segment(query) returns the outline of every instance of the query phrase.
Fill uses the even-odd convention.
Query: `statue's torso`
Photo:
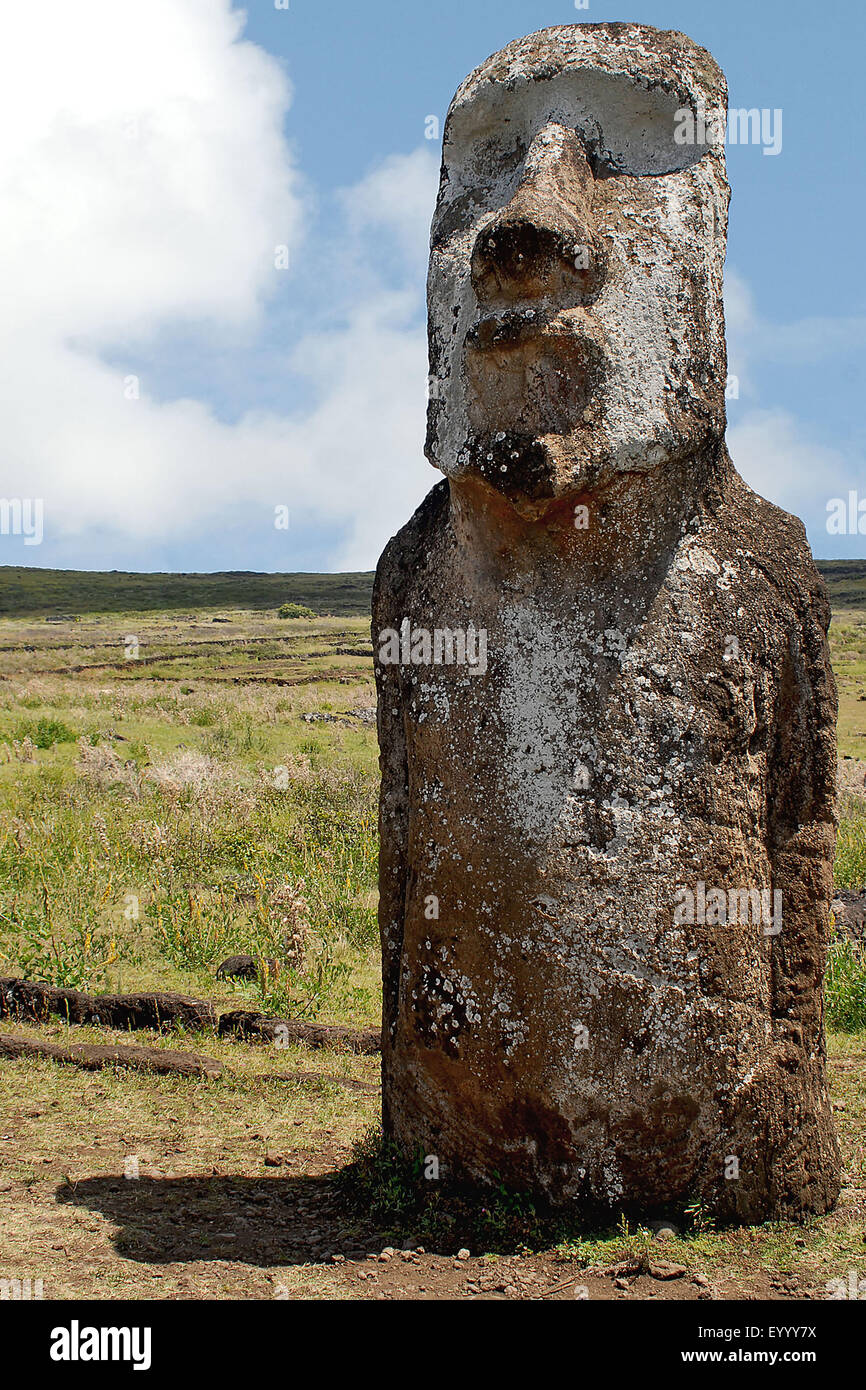
[[[724,1143],[722,1114],[765,1065],[774,1012],[774,952],[780,949],[773,894],[771,773],[781,673],[796,659],[796,621],[762,573],[708,527],[683,543],[650,581],[585,588],[522,582],[515,574],[504,587],[467,568],[445,513],[440,513],[414,558],[400,611],[378,619],[428,630],[474,628],[486,631],[486,671],[454,663],[401,666],[387,675],[383,698],[398,701],[404,733],[408,784],[407,867],[393,1048],[411,1058],[406,1077],[443,1148],[456,1124],[464,1154],[468,1136],[501,1132],[518,1177],[548,1170],[551,1186],[581,1187],[568,1158],[579,1135],[592,1185],[614,1201],[637,1183],[650,1193],[657,1176],[681,1165],[684,1183],[701,1144]],[[748,625],[757,603],[766,617],[760,632]],[[545,1134],[548,1153],[539,1154],[531,1135]],[[759,896],[730,899],[730,890],[751,890]]]

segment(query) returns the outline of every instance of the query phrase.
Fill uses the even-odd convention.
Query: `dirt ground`
[[[568,1246],[510,1254],[460,1250],[460,1255],[425,1249],[411,1235],[399,1238],[352,1214],[332,1179],[352,1158],[352,1143],[376,1122],[378,1058],[267,1049],[210,1038],[205,1050],[224,1061],[231,1074],[210,1080],[143,1075],[112,1069],[92,1074],[45,1060],[6,1061],[0,1071],[0,1278],[41,1279],[44,1299],[688,1299],[825,1299],[828,1279],[866,1276],[866,1160],[862,1135],[866,1096],[866,1042],[849,1038],[834,1041],[832,1064],[834,1103],[845,1150],[845,1189],[836,1213],[803,1227],[782,1224],[659,1238],[648,1232],[592,1233]],[[72,1032],[63,1025],[13,1025],[3,1031],[62,1042]],[[348,1090],[328,1077],[349,1077],[368,1083],[366,1091]],[[295,1068],[309,1074],[301,1083],[267,1079]],[[97,1030],[75,1028],[75,1040],[88,1041]]]

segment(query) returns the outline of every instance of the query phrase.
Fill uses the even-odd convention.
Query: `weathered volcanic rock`
[[[171,1075],[216,1077],[225,1069],[221,1061],[200,1054],[129,1045],[99,1045],[75,1044],[67,1048],[51,1043],[0,1033],[0,1057],[12,1058],[29,1057],[41,1057],[91,1070],[114,1066],[122,1066]]]
[[[182,1027],[188,1030],[212,1029],[216,1023],[216,1014],[212,1005],[206,1001],[175,994],[161,993],[92,996],[77,990],[53,987],[44,982],[10,978],[0,980],[0,1017],[6,1016],[41,1021],[53,1015],[75,1024],[99,1024],[115,1028],[130,1029],[148,1028],[161,1030]]]
[[[834,919],[835,930],[837,934],[855,944],[866,943],[866,889],[856,890],[836,890],[831,906]]]
[[[255,980],[259,979],[263,966],[267,968],[268,975],[271,980],[277,980],[280,975],[280,965],[276,959],[268,957],[256,958],[248,954],[237,954],[226,959],[219,965],[216,971],[216,978],[237,978]]]
[[[728,194],[722,145],[678,142],[681,112],[727,108],[725,80],[709,55],[683,36],[636,25],[581,25],[545,30],[496,53],[459,88],[444,131],[442,180],[431,242],[429,458],[446,476],[384,552],[376,578],[373,619],[382,775],[380,901],[384,988],[383,1089],[385,1131],[403,1147],[438,1156],[445,1180],[504,1181],[559,1204],[663,1214],[696,1199],[720,1217],[751,1221],[827,1210],[839,1194],[839,1156],[826,1091],[822,993],[835,836],[835,688],[827,650],[828,604],[800,522],[755,495],[737,475],[724,445],[726,364],[721,294]]]
[[[362,1054],[372,1054],[381,1051],[381,1037],[378,1029],[356,1029],[343,1025],[314,1024],[299,1020],[271,1018],[253,1010],[235,1010],[221,1014],[217,1030],[220,1036],[235,1036],[245,1040],[277,1043],[283,1046],[302,1045],[315,1049],[322,1048],[351,1051]]]

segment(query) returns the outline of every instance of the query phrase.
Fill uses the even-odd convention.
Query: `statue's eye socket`
[[[620,175],[635,177],[657,177],[686,170],[702,158],[713,141],[711,136],[704,143],[686,142],[680,138],[688,129],[682,118],[682,109],[672,103],[668,109],[636,109],[630,112],[606,113],[607,119],[600,119],[591,126],[576,126],[576,132],[583,141],[588,159],[596,179]]]
[[[552,78],[508,86],[491,84],[480,92],[466,108],[455,113],[446,148],[446,159],[455,158],[462,193],[473,181],[496,180],[526,154],[537,132],[553,122],[574,129],[585,145],[587,155],[598,177],[620,174],[634,177],[657,176],[682,171],[699,161],[714,142],[711,137],[703,143],[684,139],[684,98],[681,93],[647,85],[624,75],[592,70],[567,70]]]
[[[518,187],[528,147],[520,140],[510,136],[504,144],[498,134],[486,133],[476,138],[449,142],[445,157],[447,180],[441,192],[433,227],[434,242],[445,240],[455,232],[471,226],[479,212],[492,209],[510,198]]]
[[[496,182],[509,173],[520,170],[525,160],[528,146],[522,140],[510,139],[503,140],[497,135],[491,135],[486,138],[473,141],[470,147],[465,150],[461,163],[464,176],[469,175],[481,181]]]

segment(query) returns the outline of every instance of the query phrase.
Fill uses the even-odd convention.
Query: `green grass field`
[[[304,936],[294,977],[271,983],[270,995],[292,994],[293,1009],[377,1018],[375,899],[376,887],[376,759],[369,633],[358,619],[283,620],[258,614],[236,614],[224,627],[141,614],[134,634],[106,619],[42,628],[0,620],[0,786],[6,829],[0,841],[0,948],[10,968],[36,970],[54,983],[122,990],[157,984],[194,993],[213,990],[212,972],[223,957],[236,952],[283,957],[286,937]]]

